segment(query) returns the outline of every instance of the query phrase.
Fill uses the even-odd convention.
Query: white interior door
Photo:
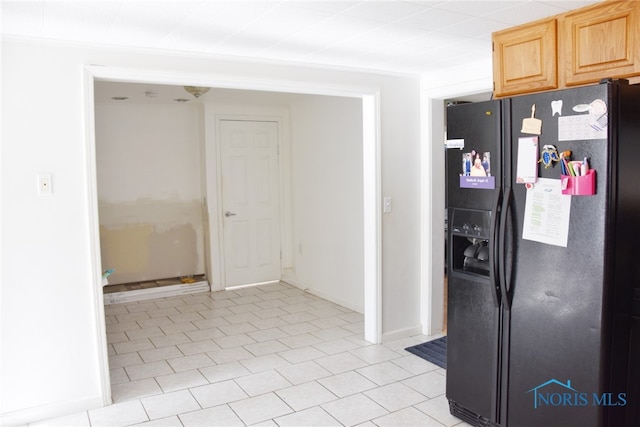
[[[278,126],[277,122],[258,121],[220,120],[222,180],[222,202],[225,282],[227,287],[279,280],[281,275],[281,258],[278,159]]]

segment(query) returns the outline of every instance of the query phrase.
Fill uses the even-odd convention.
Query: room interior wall
[[[327,299],[362,313],[364,293],[363,210],[362,99],[319,96],[309,97],[295,97],[291,106],[293,228],[294,280],[300,286]]]
[[[122,102],[96,104],[95,114],[97,175],[102,265],[104,269],[115,269],[109,280],[110,284],[125,283],[204,274],[204,231],[203,227],[199,131],[199,106],[186,104],[134,104]]]
[[[103,405],[106,401],[102,359],[104,340],[97,332],[105,329],[100,316],[103,308],[97,303],[99,276],[93,260],[92,232],[92,169],[87,162],[84,67],[91,65],[192,76],[187,83],[216,78],[222,86],[229,79],[245,79],[267,87],[274,82],[305,90],[310,81],[317,86],[379,94],[381,181],[381,193],[393,197],[393,212],[382,217],[381,254],[382,334],[389,338],[419,330],[420,236],[420,180],[419,165],[420,141],[420,82],[418,76],[394,76],[351,70],[326,69],[143,50],[101,47],[4,38],[2,42],[2,157],[1,161],[2,251],[2,297],[0,311],[2,327],[2,423],[8,425],[61,415]],[[51,174],[53,193],[49,196],[38,195],[36,176],[43,171]]]
[[[234,114],[259,117],[279,114],[279,111],[287,111],[289,128],[280,130],[289,136],[290,157],[288,161],[291,212],[284,216],[283,227],[290,227],[290,242],[283,242],[283,251],[287,250],[293,253],[291,266],[283,266],[283,280],[321,296],[326,299],[363,313],[364,278],[363,273],[363,236],[362,103],[360,98],[255,91],[214,89],[207,95],[207,120],[213,120],[214,114]],[[211,218],[216,222],[214,209]]]
[[[420,90],[415,91],[414,82],[407,79],[397,82],[394,86],[394,94],[384,91],[381,96],[380,116],[388,118],[381,121],[382,144],[380,153],[382,165],[382,196],[391,198],[392,212],[382,214],[382,297],[383,303],[381,308],[383,341],[398,339],[421,332],[419,317],[421,258],[420,236],[421,210],[420,154],[423,147],[420,138]],[[407,322],[408,318],[414,318],[416,322]]]

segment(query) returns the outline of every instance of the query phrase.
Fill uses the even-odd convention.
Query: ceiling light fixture
[[[185,91],[186,91],[191,94],[197,99],[198,98],[202,95],[206,93],[211,89],[207,87],[188,86],[184,86]]]

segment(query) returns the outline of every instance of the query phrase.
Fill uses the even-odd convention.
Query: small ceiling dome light
[[[185,91],[186,91],[191,94],[197,99],[198,98],[202,95],[206,93],[211,89],[207,87],[188,86],[184,86]]]

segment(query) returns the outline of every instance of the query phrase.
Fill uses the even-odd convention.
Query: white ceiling
[[[421,74],[431,73],[459,64],[487,63],[491,56],[491,32],[595,3],[599,0],[505,0],[483,1],[437,0],[342,1],[265,0],[261,1],[226,0],[192,1],[135,0],[123,1],[46,1],[2,1],[2,35],[43,38],[105,45],[147,48],[215,55],[230,55],[239,57],[371,70],[379,72]]]

